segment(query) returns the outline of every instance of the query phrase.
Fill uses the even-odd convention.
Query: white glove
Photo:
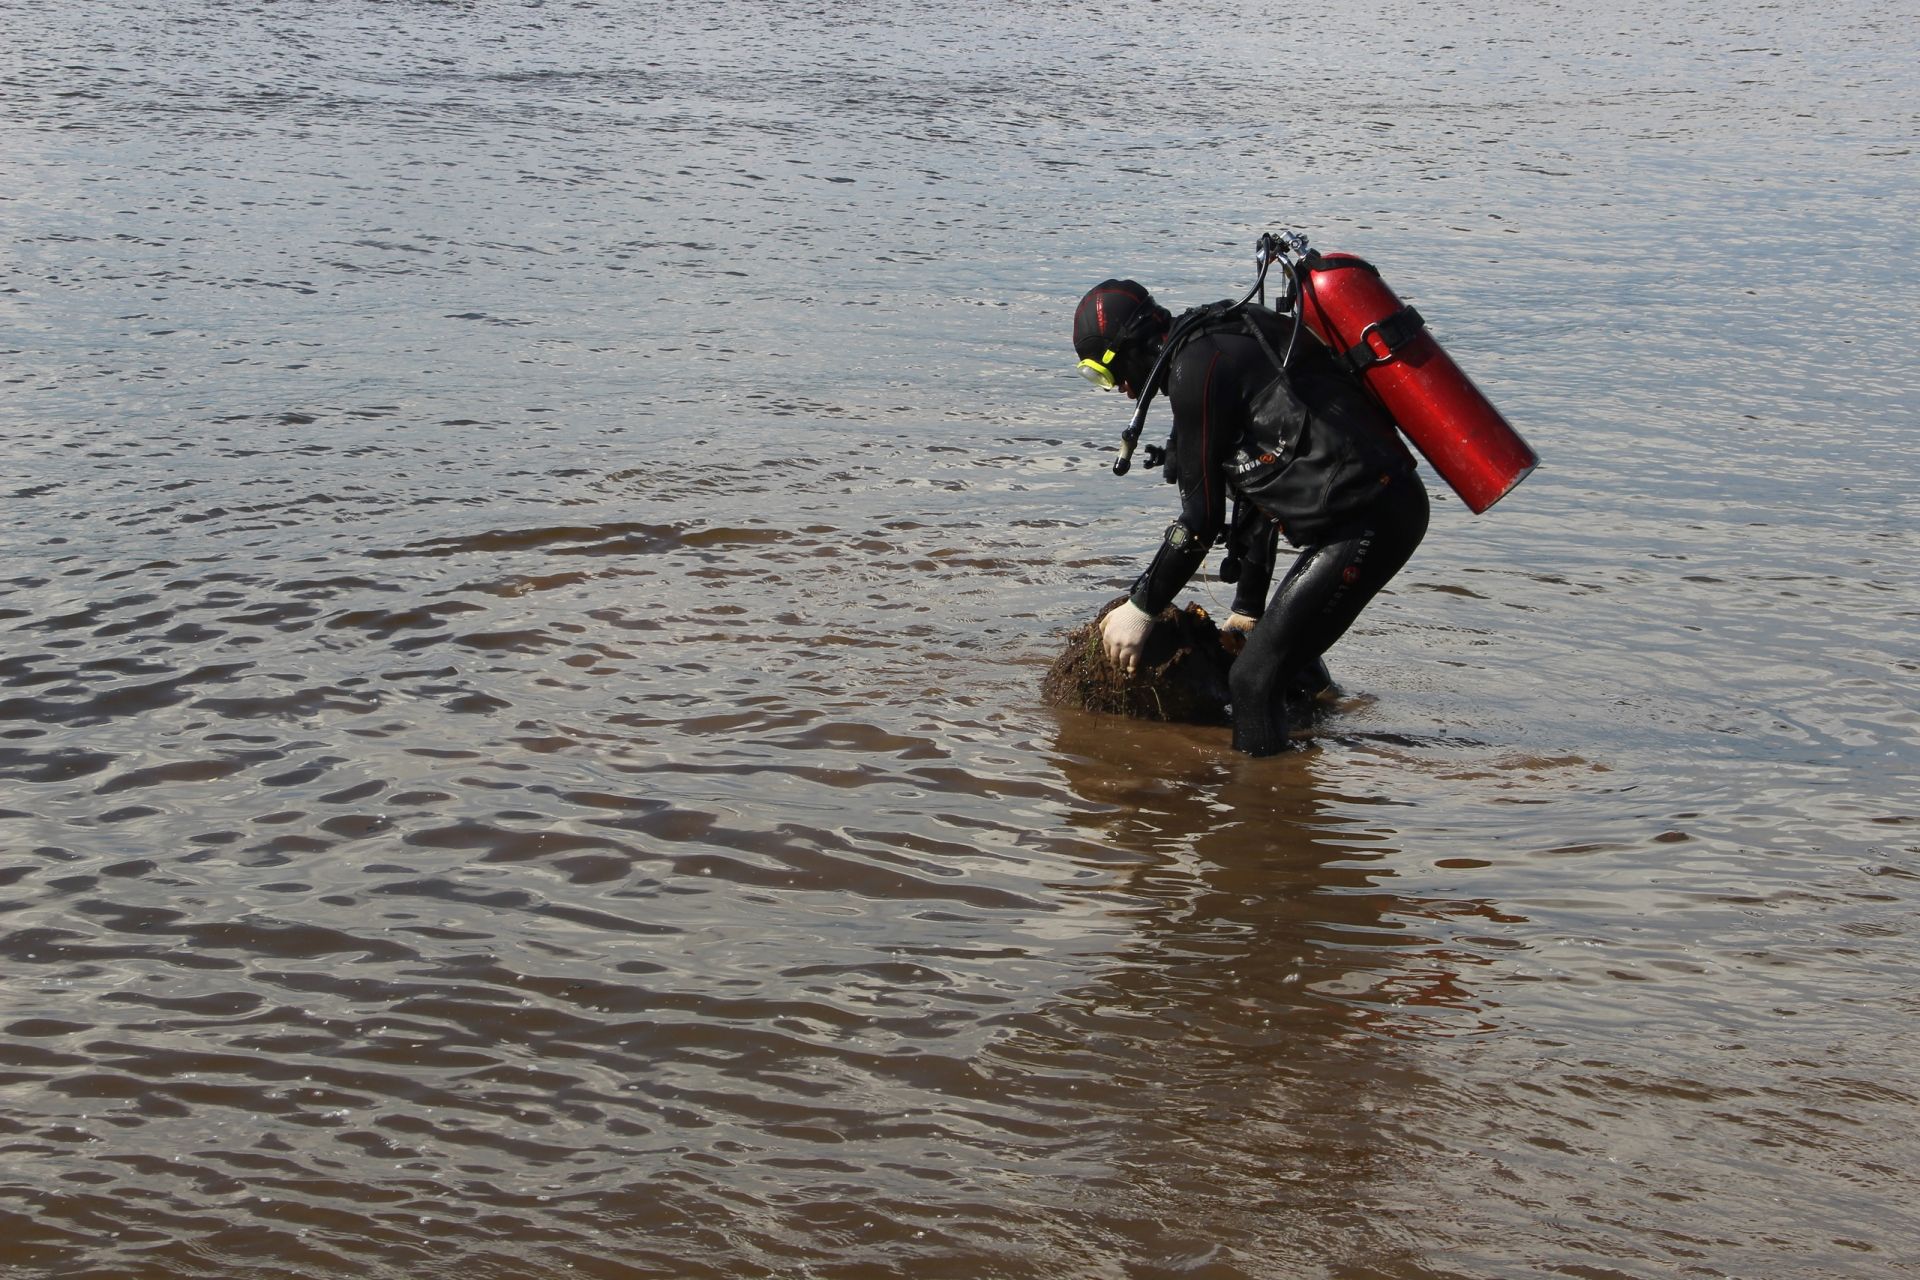
[[[1225,623],[1222,629],[1237,631],[1244,633],[1249,632],[1258,624],[1259,618],[1242,614],[1238,612],[1232,612]]]
[[[1109,612],[1101,622],[1101,633],[1103,649],[1110,662],[1131,674],[1136,671],[1147,637],[1154,623],[1154,618],[1128,600]]]

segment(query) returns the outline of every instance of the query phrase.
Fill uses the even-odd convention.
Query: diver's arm
[[[1169,604],[1203,562],[1225,517],[1225,459],[1239,426],[1222,423],[1218,407],[1223,396],[1216,382],[1217,358],[1203,342],[1181,354],[1170,381],[1168,397],[1174,415],[1173,460],[1179,479],[1182,509],[1177,521],[1169,526],[1154,560],[1133,586],[1129,597],[1135,606],[1154,616]]]
[[[1230,534],[1240,566],[1231,614],[1246,619],[1257,619],[1263,614],[1272,580],[1277,553],[1278,525],[1247,502],[1244,513]]]

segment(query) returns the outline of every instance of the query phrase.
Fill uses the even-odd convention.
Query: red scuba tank
[[[1483,512],[1535,469],[1537,455],[1438,344],[1414,309],[1403,304],[1371,264],[1353,255],[1312,253],[1297,265],[1302,313],[1306,325],[1362,378],[1437,472],[1476,514]]]

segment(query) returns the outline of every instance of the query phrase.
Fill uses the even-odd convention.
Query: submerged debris
[[[1227,674],[1243,640],[1239,633],[1221,630],[1197,604],[1163,609],[1150,633],[1138,670],[1131,676],[1108,661],[1101,648],[1099,621],[1127,598],[1122,595],[1104,606],[1094,620],[1071,631],[1042,685],[1042,697],[1050,705],[1164,721],[1204,724],[1227,724],[1230,695]]]

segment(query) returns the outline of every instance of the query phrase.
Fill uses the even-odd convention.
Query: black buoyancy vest
[[[1242,308],[1233,314],[1203,322],[1201,332],[1236,329],[1254,338],[1274,368],[1274,376],[1250,396],[1248,426],[1227,462],[1227,481],[1234,491],[1280,523],[1287,540],[1301,546],[1321,539],[1375,499],[1384,485],[1411,472],[1416,464],[1385,408],[1311,335],[1290,344],[1291,320],[1265,309]]]

